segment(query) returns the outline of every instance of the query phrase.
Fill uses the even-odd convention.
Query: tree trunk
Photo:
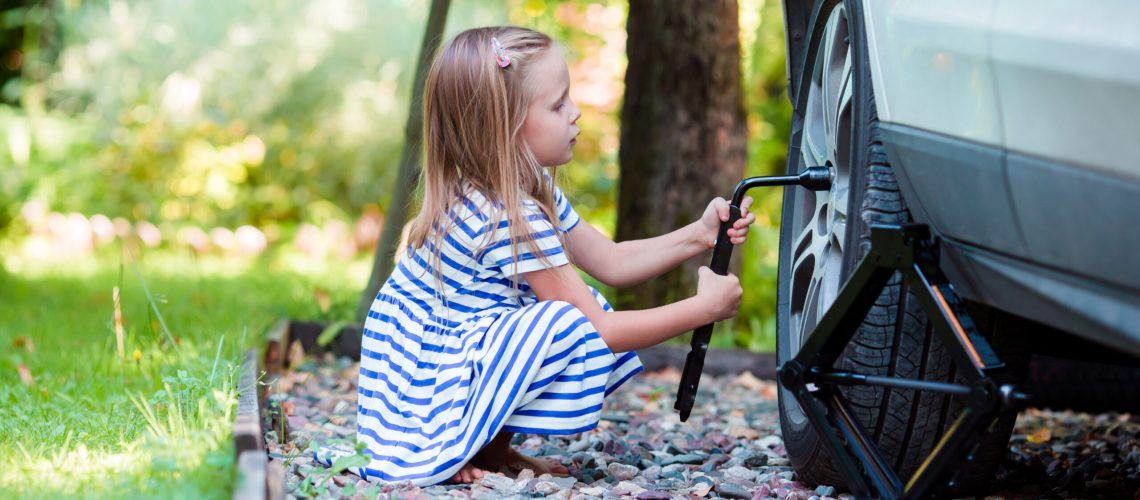
[[[0,103],[15,105],[19,104],[18,94],[8,95],[11,91],[5,91],[8,86],[8,82],[19,79],[23,67],[24,49],[24,22],[11,23],[6,27],[0,27]],[[11,16],[23,15],[23,11],[27,9],[23,2],[16,2],[12,5],[6,1],[0,8],[0,16],[6,17]]]
[[[411,194],[416,189],[420,164],[423,128],[423,86],[433,58],[440,44],[451,0],[432,0],[430,11],[421,46],[414,81],[402,152],[399,167],[381,234],[375,253],[372,273],[362,293],[355,316],[358,322],[363,323],[377,293],[393,269],[395,252],[404,225],[407,221]]]
[[[629,63],[625,79],[625,95],[621,117],[620,160],[620,185],[616,234],[617,241],[657,236],[697,220],[714,196],[730,197],[735,184],[742,179],[746,157],[746,125],[742,97],[737,0],[682,1],[668,0],[631,0],[627,25],[627,51]],[[655,307],[694,294],[698,265],[708,265],[710,253],[706,253],[675,270],[645,284],[622,291],[616,299],[619,308],[636,309]]]

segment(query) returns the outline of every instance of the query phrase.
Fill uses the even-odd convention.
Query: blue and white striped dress
[[[446,303],[438,299],[432,268],[434,246],[429,244],[404,254],[377,296],[364,326],[359,381],[357,434],[372,462],[351,471],[367,479],[385,482],[409,481],[422,487],[447,481],[500,431],[546,434],[573,434],[593,429],[598,423],[604,397],[643,368],[635,352],[613,353],[581,311],[567,301],[540,301],[520,276],[519,288],[513,288],[510,276],[569,263],[555,231],[568,232],[581,220],[558,188],[554,189],[558,219],[556,228],[529,198],[523,205],[523,218],[546,261],[533,254],[530,245],[519,243],[517,261],[512,255],[508,220],[489,220],[490,202],[471,188],[459,208],[452,212],[454,223],[442,244],[441,265]],[[340,454],[335,450],[321,449],[314,458],[328,466]],[[597,290],[591,289],[604,310],[613,310]]]

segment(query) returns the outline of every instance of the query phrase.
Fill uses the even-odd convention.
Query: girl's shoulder
[[[451,214],[453,221],[463,233],[472,238],[480,235],[488,231],[491,220],[495,213],[496,204],[479,191],[467,185],[452,205]]]

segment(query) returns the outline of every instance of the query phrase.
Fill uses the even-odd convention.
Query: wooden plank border
[[[266,335],[266,356],[259,359],[258,349],[254,348],[247,350],[242,362],[238,388],[238,403],[233,425],[233,434],[237,474],[237,482],[233,494],[233,499],[278,500],[285,496],[285,468],[278,462],[269,462],[263,425],[266,414],[266,391],[259,382],[262,374],[268,372],[281,373],[284,349],[288,342],[289,321],[282,320],[276,323]]]

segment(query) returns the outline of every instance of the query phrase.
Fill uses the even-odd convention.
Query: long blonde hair
[[[545,258],[528,231],[520,209],[525,196],[533,198],[542,212],[556,228],[559,222],[555,212],[553,184],[545,180],[543,169],[520,134],[534,90],[528,83],[528,65],[539,55],[553,47],[553,40],[545,34],[524,28],[508,26],[478,28],[461,32],[443,46],[434,61],[425,82],[423,110],[424,114],[425,161],[422,178],[422,205],[409,231],[409,251],[430,242],[434,244],[433,274],[440,277],[440,240],[454,224],[448,214],[462,200],[464,179],[490,201],[490,221],[509,220],[512,254],[517,259],[519,242],[524,241],[539,258]],[[497,65],[492,37],[500,43],[511,61],[505,68]],[[482,246],[488,245],[494,228],[490,227]],[[511,276],[517,288],[519,277]],[[562,241],[561,232],[554,231]]]

